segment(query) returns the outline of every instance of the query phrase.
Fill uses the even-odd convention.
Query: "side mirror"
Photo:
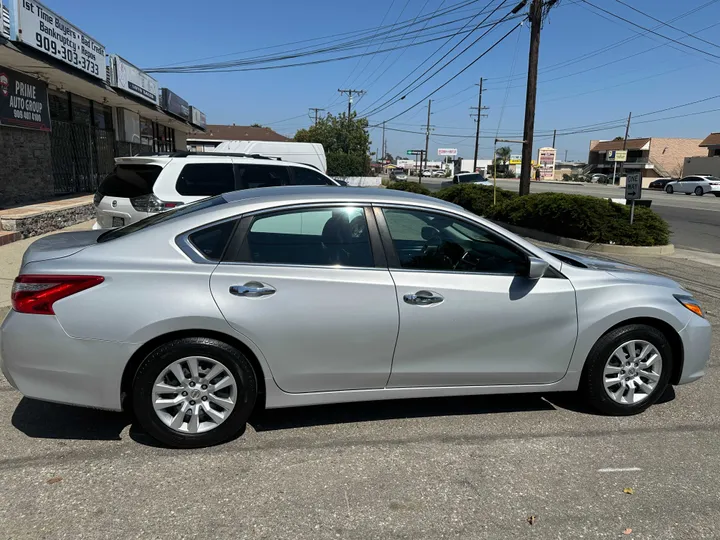
[[[549,263],[541,259],[533,257],[529,257],[529,262],[527,274],[528,279],[537,280],[543,277],[545,273],[549,266]]]

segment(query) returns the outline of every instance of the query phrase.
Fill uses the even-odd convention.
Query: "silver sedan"
[[[626,266],[559,252],[550,253],[453,204],[410,193],[355,188],[279,187],[231,193],[172,210],[116,230],[62,233],[36,241],[26,252],[12,292],[13,309],[0,328],[1,369],[10,383],[28,398],[113,410],[130,409],[147,432],[168,446],[197,447],[224,442],[239,433],[254,409],[402,398],[575,390],[602,414],[627,415],[643,411],[658,399],[668,386],[692,382],[703,376],[710,351],[711,329],[694,297],[675,282]]]

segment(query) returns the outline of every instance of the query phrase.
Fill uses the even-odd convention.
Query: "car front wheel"
[[[612,330],[600,338],[589,354],[579,389],[591,407],[604,414],[622,416],[640,413],[657,401],[666,389],[672,369],[672,350],[668,341],[658,329],[646,325],[632,324]]]
[[[667,185],[669,186],[666,186],[665,190],[667,194],[673,194],[674,188],[673,190],[673,186]]]
[[[246,357],[234,347],[215,339],[194,337],[174,340],[160,346],[149,354],[139,368],[135,376],[133,386],[133,405],[135,416],[144,429],[154,438],[166,445],[179,448],[194,448],[210,446],[228,441],[242,431],[254,407],[257,396],[257,380],[253,367]]]
[[[698,186],[699,187],[696,187],[694,191],[697,197],[698,196],[702,196],[704,195],[704,191],[703,188]]]

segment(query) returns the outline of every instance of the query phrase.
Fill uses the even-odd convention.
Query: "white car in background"
[[[292,185],[322,185],[337,186],[342,185],[309,165],[287,162],[258,155],[210,153],[174,152],[131,157],[115,158],[115,170],[100,183],[94,198],[97,216],[93,229],[100,229],[120,227],[134,223],[150,215],[223,193],[253,188]]]
[[[684,177],[679,180],[673,181],[666,184],[665,189],[666,193],[671,194],[676,193],[693,194],[701,196],[707,193],[711,193],[717,197],[720,196],[720,178],[709,175],[693,175]]]
[[[453,176],[453,184],[471,184],[478,185],[491,186],[494,184],[489,181],[480,173],[461,173]]]

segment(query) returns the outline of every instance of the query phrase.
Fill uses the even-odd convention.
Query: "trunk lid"
[[[98,237],[106,231],[100,230],[93,230],[91,231],[78,231],[59,233],[37,240],[28,247],[23,256],[21,265],[21,269],[29,263],[61,258],[70,256],[96,243]]]

